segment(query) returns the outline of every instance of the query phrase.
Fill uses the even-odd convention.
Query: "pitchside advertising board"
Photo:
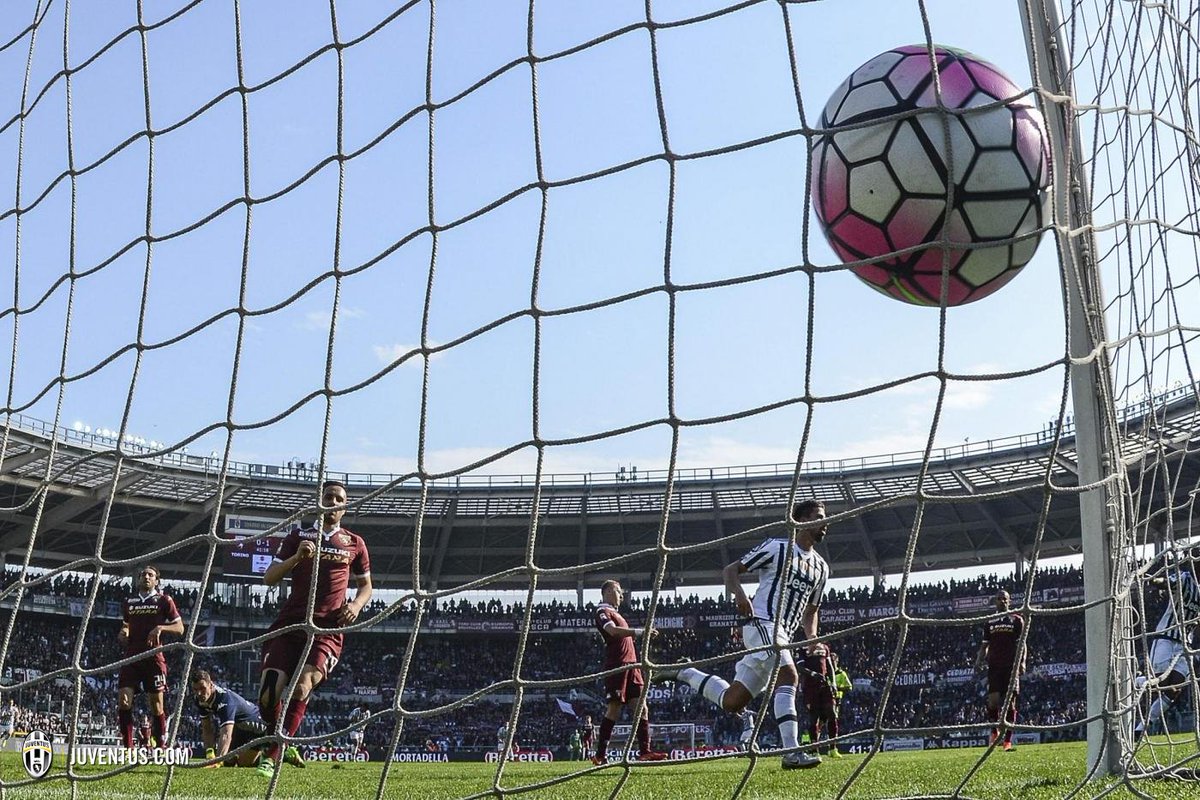
[[[282,540],[295,524],[256,540],[251,537],[278,527],[283,523],[283,519],[253,516],[225,515],[224,537],[234,543],[224,547],[223,577],[256,579],[261,577],[267,570]]]
[[[55,755],[66,755],[69,766],[109,767],[154,765],[159,766],[176,766],[188,764],[192,757],[192,748],[184,746],[169,748],[127,748],[109,745],[77,744],[70,750],[61,738],[56,744],[47,732],[35,729],[28,732],[20,744],[23,766],[30,777],[36,780],[45,777],[51,769]]]

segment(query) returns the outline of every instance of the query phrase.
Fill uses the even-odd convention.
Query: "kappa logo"
[[[43,731],[35,729],[29,732],[22,743],[22,757],[24,766],[28,774],[35,779],[40,779],[48,773],[52,764],[53,756],[51,741]]]

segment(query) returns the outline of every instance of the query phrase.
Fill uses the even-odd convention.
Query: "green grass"
[[[753,765],[746,757],[704,762],[679,762],[635,766],[627,770],[618,764],[599,769],[577,762],[506,765],[499,785],[508,793],[525,788],[518,796],[548,800],[609,797],[620,785],[620,799],[700,800],[733,797],[743,778],[749,773],[741,798],[801,798],[808,800],[839,797],[866,798],[922,797],[953,794],[973,766],[981,765],[962,789],[961,797],[985,800],[1065,798],[1084,781],[1084,743],[1025,745],[1008,754],[996,749],[984,760],[984,748],[906,753],[882,753],[869,760],[859,754],[825,762],[816,769],[782,772],[778,758],[761,757]],[[436,799],[465,797],[493,789],[497,774],[496,765],[480,763],[393,764],[384,794],[388,798]],[[346,765],[312,764],[302,771],[285,765],[274,796],[278,798],[374,798],[379,784],[382,765],[368,763]],[[175,769],[168,796],[175,798],[244,798],[264,796],[269,783],[253,770],[224,768],[211,770]],[[143,767],[101,780],[77,782],[77,800],[159,797],[167,775],[164,767]],[[67,798],[71,791],[57,762],[50,776],[36,784],[5,790],[4,798]],[[1143,796],[1172,799],[1200,798],[1200,785],[1166,780],[1143,780],[1136,783]],[[16,753],[0,756],[0,781],[6,786],[28,778]],[[1111,780],[1088,783],[1073,797],[1096,798],[1113,785]],[[1195,743],[1175,748],[1171,755],[1178,759],[1197,755]],[[1140,796],[1120,785],[1107,797],[1124,798]],[[571,779],[539,790],[528,787],[567,776]],[[867,761],[866,765],[848,788],[853,772]],[[82,772],[84,776],[100,774],[99,769]],[[1159,751],[1160,761],[1169,754]]]

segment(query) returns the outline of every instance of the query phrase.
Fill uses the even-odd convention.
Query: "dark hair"
[[[824,501],[817,499],[804,499],[796,502],[792,508],[792,515],[794,519],[799,520],[805,519],[818,510],[824,510],[825,506]]]
[[[613,579],[609,579],[604,582],[601,586],[601,591],[602,593],[608,589],[609,587],[619,585],[619,581]]]
[[[207,670],[201,669],[196,669],[190,674],[189,683],[193,684],[204,681],[212,682],[212,676]]]
[[[331,479],[323,482],[321,486],[322,490],[332,487],[338,487],[348,491],[345,483],[340,480],[335,479]]]
[[[156,579],[161,579],[161,572],[159,568],[155,565],[151,564],[147,564],[142,567],[139,571],[140,572],[148,569],[153,571],[155,575]]]

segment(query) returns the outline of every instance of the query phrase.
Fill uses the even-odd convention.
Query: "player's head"
[[[602,599],[607,603],[618,608],[624,596],[624,591],[619,581],[610,579],[604,582],[601,587]]]
[[[327,509],[323,513],[324,526],[331,527],[339,523],[345,512],[345,506],[348,497],[346,487],[341,481],[329,480],[322,483],[322,494],[321,505]]]
[[[160,573],[158,567],[151,565],[145,565],[139,571],[135,582],[139,589],[143,591],[151,591],[157,588],[159,581]]]
[[[796,502],[792,508],[792,518],[799,523],[811,522],[824,519],[826,515],[825,505],[823,501],[816,499],[805,499]],[[814,544],[821,543],[827,531],[827,525],[821,525],[804,528],[800,534],[807,533]]]
[[[190,674],[189,682],[193,692],[198,700],[205,703],[211,696],[214,690],[214,686],[211,674],[207,671],[202,669],[196,669]]]
[[[829,657],[831,662],[835,668],[837,667],[839,662],[839,658],[837,653],[833,651],[829,651]]]
[[[1002,589],[997,592],[994,600],[997,611],[1005,611],[1009,610],[1011,603],[1011,598],[1008,591]]]

